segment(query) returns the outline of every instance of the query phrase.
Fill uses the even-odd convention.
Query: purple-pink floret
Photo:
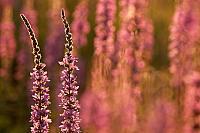
[[[97,7],[97,9],[96,14],[97,12],[96,19],[96,23],[97,25],[95,30],[96,34],[96,36],[94,40],[94,44],[96,49],[95,53],[98,55],[101,53],[104,53],[108,55],[109,56],[113,54],[114,50],[114,30],[115,32],[114,21],[116,8],[116,4],[114,0],[99,0]]]
[[[87,19],[88,19],[88,5],[86,1],[84,1],[80,3],[77,7],[73,15],[74,16],[74,20],[72,24],[72,30],[74,42],[75,46],[79,47],[83,46],[87,44],[87,34],[89,33],[90,29],[89,23]]]
[[[49,80],[47,76],[47,72],[43,70],[43,69],[45,66],[44,64],[40,64],[42,65],[42,69],[33,68],[33,72],[31,73],[31,77],[33,81],[33,86],[32,91],[33,95],[32,96],[34,103],[35,104],[31,106],[31,118],[30,122],[34,123],[33,124],[33,126],[31,128],[31,132],[34,133],[48,133],[49,131],[49,123],[51,123],[51,119],[49,119],[49,116],[50,110],[47,109],[48,105],[50,105],[49,99],[50,97],[48,93],[49,93],[49,89],[46,84],[50,81]]]

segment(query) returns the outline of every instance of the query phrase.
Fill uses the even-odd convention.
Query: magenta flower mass
[[[73,44],[72,39],[72,35],[70,32],[70,28],[68,23],[65,17],[65,13],[63,9],[62,8],[61,15],[65,30],[65,35],[66,39],[65,42],[65,46],[66,50],[65,55],[62,62],[60,62],[58,63],[66,69],[62,70],[61,76],[62,88],[59,95],[61,102],[60,106],[62,107],[63,111],[64,112],[60,115],[62,118],[61,125],[59,126],[62,133],[79,133],[80,131],[80,117],[79,111],[80,107],[79,102],[77,99],[78,91],[79,86],[77,85],[76,76],[74,76],[74,72],[79,69],[78,68],[76,65],[77,60],[76,58],[72,56]]]

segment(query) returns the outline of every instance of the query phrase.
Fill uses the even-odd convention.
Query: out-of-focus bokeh
[[[85,127],[85,121],[82,126],[83,132],[94,133],[96,132],[94,128],[102,127],[104,120],[100,120],[105,114],[97,109],[101,108],[105,108],[105,113],[107,108],[113,108],[111,103],[112,99],[105,105],[101,103],[101,98],[94,94],[86,91],[92,87],[95,80],[99,80],[98,74],[93,78],[91,71],[95,74],[94,67],[102,67],[106,64],[106,60],[101,56],[97,58],[100,62],[93,60],[95,51],[94,40],[95,36],[96,16],[97,6],[98,0],[0,0],[0,51],[5,54],[1,54],[0,75],[0,133],[23,133],[30,132],[30,106],[32,102],[30,89],[32,85],[30,78],[30,74],[33,66],[32,49],[28,34],[24,26],[20,17],[20,13],[25,14],[29,20],[35,33],[41,48],[42,55],[42,59],[47,65],[48,74],[51,81],[49,85],[50,87],[51,104],[50,108],[52,112],[51,115],[53,122],[50,127],[50,133],[58,132],[58,127],[60,120],[58,116],[59,109],[58,105],[59,101],[58,96],[60,85],[59,75],[61,70],[57,62],[62,60],[64,53],[64,31],[60,15],[61,8],[65,9],[67,13],[67,20],[69,21],[74,37],[74,53],[79,59],[78,65],[80,70],[77,74],[80,87],[79,92],[79,99],[87,99],[94,102],[93,113],[99,115],[93,119],[99,119],[95,127]],[[159,117],[169,116],[174,112],[179,112],[172,106],[178,104],[177,93],[171,85],[171,76],[169,71],[170,61],[168,57],[168,49],[170,42],[169,36],[170,32],[170,25],[172,22],[176,6],[181,2],[178,0],[150,0],[146,10],[148,19],[152,22],[153,27],[153,31],[152,35],[154,39],[152,54],[150,54],[147,71],[143,73],[143,78],[140,82],[141,89],[139,99],[139,105],[132,105],[123,106],[124,110],[129,110],[129,107],[137,107],[137,130],[141,133],[147,129],[157,128],[155,123],[159,123]],[[120,18],[124,18],[120,14],[120,0],[116,0],[116,14],[114,24],[116,31],[120,31]],[[120,131],[126,133],[132,133],[132,130],[121,131],[119,128],[120,122],[118,124],[118,115],[116,112],[116,116],[109,114],[111,118],[113,132]],[[89,4],[78,13],[79,4],[84,1]],[[80,28],[85,36],[82,40],[77,40],[75,36],[79,36]],[[91,108],[92,105],[86,102],[86,106],[82,107],[83,111]],[[88,24],[81,27],[75,25],[88,20]],[[113,64],[116,65],[118,61],[113,57]],[[172,122],[168,125],[170,129],[173,122],[173,120],[168,120]],[[102,129],[103,133],[108,133],[107,129]],[[110,90],[105,92],[112,94],[114,91]],[[167,133],[178,133],[173,130]],[[115,83],[113,78],[110,83]],[[4,44],[10,44],[5,48]],[[120,69],[127,69],[122,66]],[[180,130],[176,126],[175,130]],[[158,131],[153,133],[162,133]],[[117,98],[120,94],[116,94]],[[113,35],[117,35],[117,32]],[[129,120],[125,120],[125,123]],[[102,60],[98,58],[103,58]],[[151,119],[154,121],[149,121]]]

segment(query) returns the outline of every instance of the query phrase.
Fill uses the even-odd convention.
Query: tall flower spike
[[[65,17],[65,13],[63,9],[62,9],[61,13],[61,17],[64,25],[65,31],[65,35],[66,39],[65,40],[65,46],[66,50],[65,55],[62,62],[59,62],[60,65],[65,67],[61,74],[62,88],[58,97],[60,97],[61,101],[60,106],[62,107],[63,111],[63,113],[59,115],[62,117],[62,121],[60,126],[59,126],[62,133],[80,133],[80,116],[79,111],[80,107],[79,102],[77,99],[79,85],[78,87],[76,79],[78,78],[75,75],[74,77],[74,72],[79,69],[78,68],[76,65],[77,60],[76,58],[72,56],[72,50],[73,48],[72,43],[73,45],[72,39],[72,35],[70,32],[70,28],[68,23]]]
[[[33,87],[32,91],[33,93],[32,97],[34,102],[34,105],[31,106],[31,117],[30,122],[32,123],[31,132],[34,133],[48,133],[49,131],[49,123],[51,123],[51,119],[49,119],[50,110],[47,109],[48,105],[50,104],[49,99],[50,97],[48,93],[49,93],[49,89],[46,84],[50,81],[49,80],[47,76],[47,72],[43,70],[46,65],[42,63],[41,62],[41,58],[40,49],[36,37],[35,39],[35,35],[28,21],[24,15],[22,14],[20,15],[26,26],[30,36],[30,38],[32,41],[33,52],[34,58],[35,67],[33,68],[33,72],[30,74],[32,79],[33,79]]]

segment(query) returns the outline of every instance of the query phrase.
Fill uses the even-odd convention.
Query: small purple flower
[[[62,121],[60,127],[61,132],[66,133],[66,132],[73,133],[79,133],[80,131],[80,115],[79,111],[80,107],[79,102],[77,99],[79,85],[78,87],[77,82],[77,77],[73,75],[75,71],[79,69],[78,68],[76,65],[77,59],[74,57],[72,55],[73,44],[72,39],[72,35],[70,32],[70,28],[68,23],[65,17],[65,13],[63,9],[61,12],[61,15],[65,30],[65,34],[66,40],[65,45],[66,51],[63,61],[59,62],[60,65],[64,67],[64,70],[62,70],[61,77],[62,86],[63,86],[58,97],[60,97],[61,101],[60,106],[62,107],[63,111],[63,113],[59,115],[62,117]]]
[[[89,23],[87,19],[88,19],[88,3],[86,1],[82,1],[76,8],[76,9],[73,15],[74,17],[74,19],[72,25],[72,31],[75,44],[75,46],[79,47],[83,46],[87,44],[87,34],[89,33],[90,29]]]
[[[21,17],[24,22],[24,23],[26,26],[30,36],[30,38],[32,41],[33,52],[34,58],[35,67],[33,68],[33,72],[31,73],[31,77],[33,81],[32,96],[34,103],[35,104],[31,106],[31,117],[30,122],[32,123],[31,132],[34,133],[48,133],[49,131],[49,123],[51,123],[51,119],[49,118],[50,110],[47,109],[50,104],[49,99],[50,98],[49,93],[49,89],[47,86],[47,82],[49,82],[49,80],[47,76],[47,73],[44,69],[46,65],[42,63],[41,62],[41,58],[40,49],[36,37],[35,39],[35,35],[28,21],[24,15],[22,14],[21,13]]]

